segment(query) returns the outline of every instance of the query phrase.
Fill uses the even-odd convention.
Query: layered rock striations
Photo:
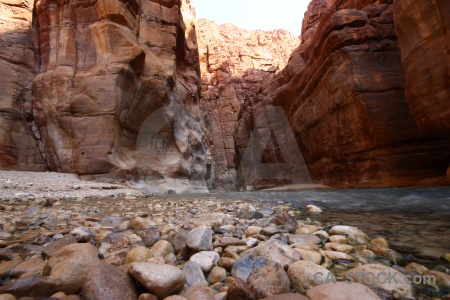
[[[296,139],[296,145],[286,147],[299,147],[314,182],[334,186],[354,186],[361,187],[410,185],[419,184],[418,180],[439,177],[442,183],[450,158],[450,135],[437,135],[445,126],[436,126],[437,130],[425,131],[411,112],[411,86],[407,83],[405,92],[405,75],[402,64],[408,76],[408,58],[402,57],[406,51],[402,41],[397,41],[397,32],[401,33],[407,22],[394,24],[394,13],[392,1],[336,1],[314,0],[310,4],[303,26],[302,39],[305,43],[295,50],[287,67],[263,87],[261,92],[245,104],[240,116],[236,143],[240,158],[244,155],[254,130],[262,126],[254,114],[254,108],[264,106],[282,106]],[[443,96],[442,84],[436,81],[436,88],[430,87],[423,91],[422,100]],[[415,73],[416,78],[433,74],[442,80],[442,70],[423,66],[426,72]],[[417,24],[424,23],[429,11],[416,9],[412,6],[407,9],[413,15],[426,15],[417,19]],[[450,105],[447,97],[447,104],[440,108],[443,116]],[[262,159],[280,161],[275,154]],[[276,153],[277,146],[269,145],[269,152]],[[248,186],[253,184],[241,178],[240,184]],[[396,3],[396,11],[407,4]],[[446,43],[442,42],[438,47],[444,52]],[[436,37],[446,32],[435,29]],[[426,64],[416,58],[415,65]],[[449,121],[444,118],[441,122]]]
[[[248,31],[229,24],[218,25],[214,22],[203,19],[199,19],[196,27],[198,36],[202,90],[202,108],[208,128],[208,141],[211,153],[212,163],[211,176],[209,180],[210,187],[214,189],[231,189],[235,187],[236,174],[235,153],[235,132],[240,109],[245,100],[255,96],[261,85],[267,80],[272,78],[274,74],[284,68],[292,52],[299,44],[299,39],[286,30],[262,31]]]
[[[33,122],[32,111],[31,85],[39,67],[35,51],[32,25],[34,0],[25,1],[13,0],[0,0],[0,7],[0,123],[0,169],[15,170],[46,171],[47,167],[41,155],[34,138],[32,130],[36,128]]]
[[[22,27],[19,31],[12,28],[14,35],[2,34],[3,42],[9,37],[14,51],[7,49],[2,57],[2,64],[10,64],[5,77],[12,79],[7,84],[9,94],[4,96],[2,114],[20,121],[6,124],[11,127],[4,135],[10,135],[9,139],[2,137],[1,143],[7,143],[5,161],[17,169],[27,162],[26,170],[45,166],[54,171],[84,175],[90,178],[117,175],[125,179],[139,178],[156,185],[160,184],[181,191],[193,184],[205,191],[207,148],[204,137],[205,130],[199,108],[200,84],[198,53],[193,13],[188,0],[150,1],[130,1],[108,0],[91,1],[71,0],[40,0],[35,2],[34,28],[36,44],[32,46],[31,25],[33,2],[19,1],[21,5],[9,2],[1,5],[23,13],[24,17],[12,16],[10,26]],[[30,128],[34,129],[34,140]]]

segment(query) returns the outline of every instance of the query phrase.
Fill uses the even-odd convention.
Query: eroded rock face
[[[204,130],[198,107],[199,93],[199,69],[195,31],[189,2],[173,0],[169,1],[122,1],[116,0],[86,1],[64,1],[43,0],[35,2],[39,29],[40,72],[33,82],[33,111],[40,133],[48,164],[52,170],[90,176],[101,174],[132,174],[140,178],[147,177],[154,184],[180,191],[187,185],[192,184],[204,189],[204,176],[206,172],[206,145],[203,138]],[[175,184],[178,180],[184,184]]]
[[[33,171],[46,171],[47,167],[43,159],[33,136],[32,128],[35,127],[32,116],[31,84],[35,76],[38,65],[32,38],[33,32],[32,25],[34,0],[21,1],[15,0],[1,0],[0,5],[0,46],[0,91],[0,169],[6,170]]]
[[[448,138],[450,134],[450,87],[449,83],[450,73],[450,33],[448,29],[450,25],[450,3],[444,0],[432,1],[421,0],[417,1],[398,1],[394,2],[394,16],[401,53],[401,60],[405,75],[405,95],[413,117],[420,129],[434,135],[438,134]]]
[[[207,140],[209,144],[212,158],[212,172],[208,183],[211,188],[218,189],[231,189],[235,187],[236,174],[234,137],[240,109],[245,99],[255,95],[263,82],[273,77],[274,73],[284,68],[292,52],[299,44],[299,40],[286,30],[276,30],[271,32],[259,31],[248,31],[237,27],[231,24],[218,25],[214,22],[203,19],[197,21],[197,29],[199,48],[202,91],[202,106],[209,131]]]
[[[313,0],[304,23],[302,39],[305,43],[295,50],[286,68],[263,86],[257,96],[247,102],[241,112],[236,138],[239,157],[243,157],[252,132],[271,124],[272,120],[254,115],[255,108],[273,105],[282,106],[296,139],[296,143],[284,145],[269,144],[263,162],[283,162],[277,153],[278,148],[299,147],[314,182],[334,186],[392,186],[418,184],[419,180],[439,177],[442,184],[450,157],[450,142],[448,136],[439,138],[420,129],[411,115],[410,108],[405,98],[405,79],[401,61],[399,47],[394,22],[392,1],[333,1]],[[427,10],[413,10],[412,14],[427,14]],[[253,184],[241,180],[239,184],[247,186]],[[298,166],[286,165],[287,170]],[[407,26],[405,22],[397,26]],[[397,11],[404,6],[398,5]],[[416,72],[414,76],[422,76]]]

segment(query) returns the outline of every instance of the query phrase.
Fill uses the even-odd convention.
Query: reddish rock
[[[397,39],[393,16],[393,5],[386,1],[351,0],[341,1],[328,1],[326,5],[329,9],[325,10],[325,0],[314,0],[310,5],[310,11],[304,25],[302,38],[306,43],[295,50],[286,68],[263,86],[257,96],[246,101],[241,112],[236,137],[239,161],[243,158],[246,148],[249,144],[251,133],[279,122],[255,112],[255,108],[270,105],[283,106],[296,141],[286,145],[268,144],[261,162],[284,162],[277,151],[282,148],[300,149],[308,170],[314,182],[332,186],[351,187],[397,186],[421,184],[419,180],[445,176],[445,169],[450,159],[450,144],[447,133],[446,138],[423,132],[415,122],[405,97],[404,75],[399,50],[402,46]],[[264,187],[257,173],[252,180],[238,179],[241,186]],[[302,172],[303,164],[289,164],[283,172]],[[281,184],[273,179],[272,185]],[[308,34],[307,30],[316,32]]]
[[[33,131],[36,133],[36,126],[33,121],[32,110],[31,84],[35,76],[38,65],[34,46],[32,21],[34,0],[9,0],[0,2],[0,9],[2,16],[0,22],[2,30],[0,37],[0,81],[0,133],[0,169],[7,170],[30,171],[46,171],[47,167],[38,148]]]
[[[248,31],[237,27],[231,24],[218,25],[211,21],[200,19],[197,23],[197,30],[199,46],[202,93],[202,109],[206,115],[206,122],[208,130],[207,139],[210,146],[212,162],[211,176],[208,181],[210,187],[217,189],[232,189],[235,185],[236,176],[234,135],[240,109],[246,98],[254,96],[264,81],[273,77],[274,73],[284,68],[294,48],[298,46],[299,40],[286,30],[276,30],[269,32],[259,30],[255,31]]]

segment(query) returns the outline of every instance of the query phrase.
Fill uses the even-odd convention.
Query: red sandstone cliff
[[[214,189],[231,189],[235,187],[236,178],[235,159],[235,145],[234,138],[239,112],[245,99],[253,97],[264,82],[272,78],[276,72],[284,68],[292,51],[299,45],[299,39],[286,30],[276,30],[271,32],[259,31],[248,31],[237,27],[231,24],[218,25],[211,21],[200,19],[197,23],[202,89],[201,105],[205,115],[205,120],[208,127],[208,140],[212,161],[211,177],[209,179],[209,186]]]
[[[403,39],[397,40],[397,35],[415,35],[405,19],[394,24],[394,7],[391,1],[313,0],[310,5],[303,26],[302,41],[306,42],[296,49],[287,67],[272,81],[267,83],[256,97],[248,101],[240,115],[236,144],[241,158],[249,142],[251,132],[260,126],[252,113],[254,107],[268,105],[282,106],[287,116],[310,173],[314,181],[332,186],[354,186],[361,187],[409,185],[418,184],[419,180],[437,177],[443,179],[450,159],[450,135],[445,130],[449,120],[445,117],[450,107],[447,96],[450,89],[448,82],[448,56],[444,55],[448,39],[443,22],[448,13],[438,14],[438,7],[449,13],[447,5],[421,0],[421,10],[411,1],[398,1],[395,6],[396,20],[401,20],[410,14],[414,21],[424,32],[410,40]],[[427,52],[428,46],[435,49],[428,52],[433,63],[429,64],[419,59],[420,53],[409,54],[414,46]],[[421,124],[424,120],[413,111],[420,111],[419,115],[427,114],[426,107],[439,113],[429,117],[429,126]],[[418,88],[409,81],[429,82],[430,75],[436,82],[416,93]],[[433,44],[422,43],[431,30]],[[253,182],[244,182],[241,177],[241,184],[251,186]],[[413,75],[414,69],[423,71]],[[425,23],[441,25],[418,25]],[[442,84],[447,77],[447,85]],[[275,153],[276,148],[268,150]],[[276,157],[271,160],[280,160]]]

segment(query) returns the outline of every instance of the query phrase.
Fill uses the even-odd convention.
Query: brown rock
[[[44,269],[45,264],[44,260],[40,257],[35,257],[21,263],[12,269],[10,275],[12,277],[20,277],[25,274],[28,273],[35,275],[42,275],[43,267]]]
[[[164,264],[157,264],[141,262],[133,262],[129,268],[129,273],[145,287],[150,292],[160,298],[166,297],[173,293],[179,292],[183,287],[186,282],[183,272],[176,267]]]
[[[62,291],[68,294],[77,294],[81,291],[83,283],[87,275],[90,268],[100,264],[100,260],[98,257],[99,252],[95,247],[90,244],[72,244],[59,249],[48,261],[43,272],[44,276],[48,275],[53,277],[57,283],[57,287],[58,291]]]
[[[9,293],[14,295],[19,298],[31,296],[42,297],[48,297],[57,291],[55,279],[51,277],[44,277],[40,276],[42,277],[37,277],[21,279],[18,279],[11,283],[5,286],[0,286],[0,294],[5,293]]]
[[[195,286],[191,287],[181,294],[184,297],[190,300],[216,300],[215,297],[216,292],[211,288],[206,286],[204,286],[198,285],[200,286]]]
[[[372,300],[379,300],[380,298],[369,288],[361,284],[357,283],[350,283],[338,282],[336,283],[332,283],[322,284],[313,288],[309,290],[306,294],[311,300],[334,299],[359,300],[363,299]]]
[[[1,294],[0,296],[0,300],[17,300],[17,299],[14,295],[10,294]]]
[[[121,271],[117,267],[105,264],[92,267],[85,278],[82,289],[83,299],[90,300],[105,300],[114,299],[135,300],[138,298],[136,290],[137,289],[133,281],[129,275]]]
[[[158,300],[158,297],[152,294],[146,293],[144,293],[139,296],[138,300]],[[166,299],[168,298],[163,298]]]
[[[251,300],[255,299],[253,294],[250,290],[248,286],[242,279],[238,278],[228,277],[226,281],[227,286],[229,287],[227,293],[227,300]]]
[[[248,278],[247,283],[251,292],[252,292],[256,299],[260,299],[279,294],[286,293],[290,292],[290,281],[288,276],[281,265],[277,263],[273,262],[265,266],[260,268],[254,271]]]
[[[10,276],[11,270],[12,270],[18,265],[23,262],[21,261],[23,260],[11,260],[9,261],[5,261],[1,263],[0,264],[0,278],[5,278]]]
[[[133,262],[145,262],[152,257],[151,253],[149,249],[143,246],[140,246],[135,248],[128,252],[127,256],[125,258],[125,264],[129,264]]]
[[[49,243],[44,248],[42,255],[45,259],[48,259],[53,256],[54,253],[60,249],[68,245],[77,243],[77,241],[75,237],[71,235],[66,235],[66,236],[62,238]]]
[[[268,297],[263,299],[264,300],[307,300],[311,299],[301,294],[295,293],[283,293],[285,294],[281,294]]]
[[[280,118],[272,118],[258,108],[271,105],[282,106],[295,138],[285,146],[271,141],[265,149],[261,163],[284,162],[280,149],[300,149],[304,161],[298,160],[281,169],[271,170],[266,164],[264,173],[255,172],[240,185],[255,188],[266,174],[273,174],[273,180],[260,183],[259,187],[280,184],[281,179],[299,178],[297,183],[308,183],[309,177],[316,183],[334,186],[384,186],[417,185],[419,180],[437,177],[444,178],[449,159],[448,116],[448,85],[443,84],[447,65],[440,60],[435,67],[436,60],[429,64],[423,64],[422,57],[442,57],[445,62],[449,55],[443,53],[449,39],[442,30],[446,21],[436,12],[449,7],[444,0],[431,4],[424,0],[419,2],[397,1],[394,9],[395,25],[391,5],[370,1],[336,1],[314,0],[310,5],[303,24],[302,37],[303,44],[293,52],[292,57],[285,69],[263,85],[255,97],[248,97],[240,113],[235,141],[239,162],[244,158],[251,137],[257,139],[252,132],[262,133],[264,128],[275,130]],[[423,127],[417,120],[422,111],[432,112],[430,117],[423,117]],[[436,33],[433,37],[433,45],[421,42],[431,32]],[[408,38],[417,27],[420,33],[410,42]],[[408,71],[410,79],[405,88],[404,70]],[[412,104],[416,106],[417,116],[411,116]],[[378,9],[361,10],[372,3]],[[421,130],[427,126],[431,129],[426,135]],[[397,45],[396,32],[403,37]],[[402,50],[401,58],[398,51],[405,45],[409,50]],[[415,25],[411,27],[407,25],[412,19]],[[422,99],[437,99],[428,102]],[[427,118],[431,120],[426,126]]]

